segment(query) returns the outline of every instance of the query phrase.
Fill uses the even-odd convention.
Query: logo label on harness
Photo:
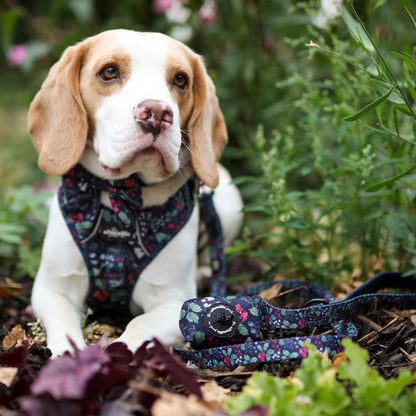
[[[132,238],[134,234],[134,229],[121,227],[119,224],[115,223],[111,223],[107,224],[103,224],[100,229],[101,234],[106,238],[108,239],[115,240],[128,240]]]

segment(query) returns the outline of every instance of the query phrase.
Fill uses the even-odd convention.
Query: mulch
[[[406,369],[412,372],[416,370],[416,311],[403,311],[375,309],[364,316],[358,315],[353,320],[359,332],[356,342],[368,351],[370,356],[369,366],[376,369],[386,379],[397,376],[399,371]],[[0,290],[0,315],[1,319],[0,338],[0,351],[5,348],[1,346],[5,338],[13,328],[19,325],[25,330],[27,336],[31,337],[31,327],[27,325],[35,320],[28,302],[33,281],[29,278],[17,279],[17,288],[9,289],[5,292]],[[221,368],[214,370],[201,370],[197,372],[201,381],[213,380],[219,385],[235,392],[240,391],[250,376],[255,371],[264,371],[282,377],[287,377],[301,364],[301,360],[287,360],[274,363],[256,364],[239,367],[235,369]],[[28,365],[34,374],[38,373],[44,364],[49,360],[50,352],[45,346],[37,345],[29,349]],[[341,298],[360,283],[356,282],[350,286],[346,285],[338,290],[337,298]],[[10,290],[18,291],[19,297],[10,296]],[[241,282],[229,291],[241,289]],[[295,331],[283,336],[294,336],[298,335]],[[257,279],[260,274],[258,269],[254,274]],[[0,277],[0,287],[4,283]],[[278,336],[283,334],[274,334]]]

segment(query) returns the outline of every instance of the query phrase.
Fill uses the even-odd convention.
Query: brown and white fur
[[[165,35],[121,30],[114,30],[101,33],[65,50],[60,60],[53,66],[31,105],[28,116],[30,135],[39,154],[39,166],[50,175],[62,175],[79,162],[96,176],[107,179],[121,179],[136,173],[145,185],[142,190],[144,207],[162,204],[185,183],[194,172],[209,188],[215,188],[214,201],[228,242],[237,234],[241,221],[241,198],[226,170],[216,163],[227,141],[226,127],[215,93],[215,89],[200,57],[183,44]],[[176,344],[182,340],[178,324],[180,308],[184,301],[197,295],[197,263],[198,209],[194,209],[191,218],[185,226],[142,273],[132,293],[131,310],[134,316],[118,340],[125,342],[132,351],[152,337],[157,337],[166,344]],[[84,311],[89,282],[86,266],[63,218],[55,195],[50,208],[50,216],[44,243],[41,262],[32,293],[32,305],[35,315],[42,319],[47,333],[47,344],[55,356],[70,349],[68,336],[81,348],[85,346],[80,323]],[[102,192],[102,204],[109,205],[108,196]]]

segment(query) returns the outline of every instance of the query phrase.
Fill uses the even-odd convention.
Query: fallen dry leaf
[[[9,298],[13,296],[21,294],[22,286],[21,284],[15,283],[2,283],[0,286],[0,297],[4,297]]]
[[[225,399],[229,398],[231,394],[231,390],[220,386],[214,381],[210,381],[202,385],[201,389],[203,397],[206,402],[215,403],[222,403]]]
[[[151,414],[154,416],[196,416],[194,415],[203,416],[211,416],[218,415],[218,407],[216,406],[213,408],[207,403],[200,400],[194,395],[188,397],[168,392],[162,392],[160,399],[156,400],[151,409]]]
[[[412,323],[412,324],[416,326],[416,315],[415,311],[410,311],[410,319]]]
[[[0,383],[1,383],[7,386],[5,387],[10,387],[14,377],[16,374],[18,370],[18,368],[12,367],[0,367]]]
[[[24,341],[26,339],[26,335],[20,324],[12,328],[4,338],[2,344],[3,349],[8,350],[14,346],[20,341]]]
[[[279,295],[282,288],[282,285],[280,284],[275,284],[270,287],[270,288],[263,290],[259,292],[259,296],[266,300],[266,301],[270,301],[270,300],[275,298]]]
[[[341,364],[346,361],[347,361],[347,358],[343,352],[342,352],[335,355],[332,360],[331,368],[333,368],[338,369]]]

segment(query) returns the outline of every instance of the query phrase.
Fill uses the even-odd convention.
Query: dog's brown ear
[[[194,98],[194,108],[188,124],[191,155],[192,164],[195,171],[199,178],[209,187],[214,188],[218,185],[218,172],[216,164],[228,139],[226,126],[223,115],[220,109],[216,95],[214,85],[207,73],[204,65],[200,57],[196,55],[193,58],[194,82],[193,88]]]
[[[40,168],[51,175],[60,175],[66,172],[79,161],[85,147],[88,131],[87,114],[82,101],[79,88],[79,81],[80,71],[83,59],[88,49],[88,40],[77,45],[67,48],[60,59],[51,69],[47,77],[30,105],[28,116],[28,122],[29,132],[35,146],[39,153],[38,163]]]

